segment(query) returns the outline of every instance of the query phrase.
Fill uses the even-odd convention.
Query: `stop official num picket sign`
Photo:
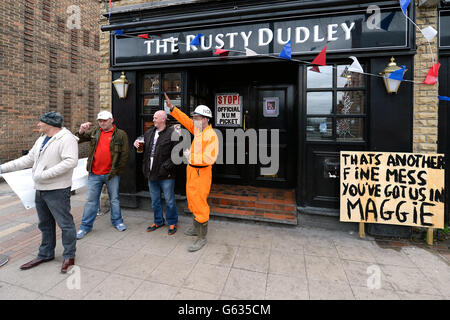
[[[216,126],[221,127],[242,127],[242,96],[238,93],[224,93],[222,94],[216,94],[216,104],[215,108],[216,114]]]
[[[445,180],[444,154],[395,153],[381,152],[357,152],[341,151],[340,156],[340,222],[356,222],[398,225],[440,229],[444,228]]]

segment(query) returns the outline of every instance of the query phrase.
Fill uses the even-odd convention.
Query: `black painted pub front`
[[[113,10],[109,24],[101,29],[110,32],[112,80],[119,78],[123,70],[130,84],[127,99],[119,99],[113,88],[112,109],[117,125],[128,133],[131,143],[151,125],[154,112],[164,108],[163,92],[167,92],[173,103],[189,114],[199,104],[205,104],[214,112],[213,127],[223,132],[224,144],[233,144],[225,139],[227,129],[241,129],[245,132],[279,129],[279,170],[275,173],[265,174],[263,168],[270,165],[250,160],[250,137],[245,140],[246,164],[216,164],[213,168],[213,183],[295,189],[298,210],[305,214],[339,216],[339,152],[365,150],[395,152],[413,152],[413,84],[403,82],[397,94],[388,94],[381,77],[346,72],[346,68],[353,62],[349,57],[357,57],[365,73],[378,75],[394,57],[398,65],[409,69],[404,78],[413,79],[413,63],[416,50],[414,30],[403,15],[397,1],[227,1],[188,2],[182,6],[169,3],[136,5]],[[121,181],[121,201],[124,206],[139,207],[140,196],[147,193],[147,184],[142,174],[142,160],[140,155],[132,152],[128,168]],[[219,100],[220,95],[226,98],[237,96],[237,108],[231,116],[221,112]],[[309,63],[327,46],[326,66],[320,67],[320,73],[314,71]],[[185,165],[179,165],[176,193],[184,195]],[[292,60],[277,57],[289,39],[291,40]],[[372,5],[378,5],[382,28],[373,27],[374,9],[367,10]],[[202,36],[198,46],[192,46],[191,42],[199,32]],[[271,148],[270,132],[267,142],[258,144],[258,148]],[[229,51],[227,56],[214,54],[218,47]],[[410,8],[409,15],[414,20],[414,8]],[[115,34],[114,30],[123,30],[123,34]],[[387,226],[371,226],[386,230]]]

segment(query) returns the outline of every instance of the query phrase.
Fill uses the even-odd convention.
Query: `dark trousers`
[[[73,217],[70,212],[71,207],[70,204],[71,188],[69,188],[55,190],[43,191],[36,190],[35,202],[39,221],[38,227],[42,233],[42,241],[39,249],[38,258],[45,259],[53,258],[55,253],[56,239],[56,222],[62,231],[62,243],[64,247],[63,257],[66,259],[74,258],[76,249],[76,229]]]

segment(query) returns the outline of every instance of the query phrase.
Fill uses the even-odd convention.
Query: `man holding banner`
[[[62,231],[62,241],[64,248],[63,255],[64,259],[61,269],[61,273],[66,273],[69,267],[75,264],[76,238],[76,229],[73,217],[70,212],[70,201],[73,169],[78,165],[78,139],[68,130],[62,127],[63,118],[59,113],[51,111],[44,114],[37,125],[41,134],[28,154],[18,159],[6,163],[0,166],[0,173],[16,171],[32,167],[32,176],[36,190],[35,201],[39,222],[38,227],[42,233],[42,240],[37,258],[21,266],[20,269],[25,270],[32,268],[40,264],[54,259],[56,240],[56,222]]]

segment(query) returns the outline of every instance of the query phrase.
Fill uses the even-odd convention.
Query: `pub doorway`
[[[221,149],[218,161],[213,168],[213,183],[246,186],[280,188],[294,188],[297,174],[296,147],[297,143],[296,104],[296,83],[298,75],[298,69],[291,64],[269,64],[262,64],[222,66],[199,68],[194,68],[188,71],[188,98],[191,112],[199,104],[206,104],[213,112],[213,128],[219,130],[222,138]],[[222,105],[240,106],[239,108],[219,109]],[[231,120],[226,118],[230,115],[220,110],[227,110],[234,111],[231,116]]]

